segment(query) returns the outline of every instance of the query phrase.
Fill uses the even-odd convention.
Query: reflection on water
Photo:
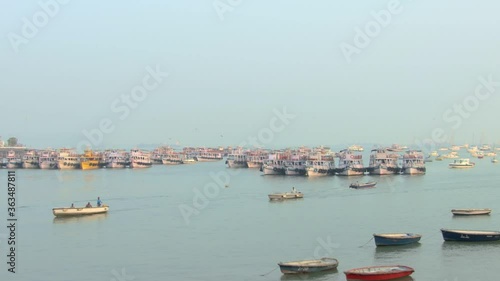
[[[380,259],[395,258],[401,255],[401,254],[413,252],[417,251],[421,246],[421,243],[415,243],[411,244],[398,246],[380,246],[375,248],[375,253],[374,255],[375,259]]]
[[[109,213],[101,213],[103,214],[99,214],[80,216],[60,217],[54,217],[53,222],[55,224],[76,223],[80,223],[96,221],[102,221],[106,219],[108,214]]]
[[[304,198],[295,198],[293,199],[276,200],[269,200],[269,203],[273,203],[274,204],[279,203],[283,204],[284,203],[293,203],[291,202],[296,203],[302,201],[303,201]]]
[[[291,274],[283,274],[280,279],[281,280],[314,280],[318,281],[325,280],[333,280],[330,278],[332,278],[331,274],[337,274],[339,270],[335,269],[315,273],[311,273]]]
[[[444,241],[442,244],[442,249],[445,256],[451,255],[455,252],[459,253],[466,252],[477,252],[486,251],[494,249],[498,249],[500,246],[500,241],[477,242],[471,242],[449,241]]]

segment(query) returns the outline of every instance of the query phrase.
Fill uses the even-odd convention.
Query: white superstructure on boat
[[[397,164],[398,154],[388,153],[388,149],[381,148],[373,149],[371,152],[369,164],[369,173],[373,175],[381,175],[394,174],[399,173],[399,168]]]
[[[80,160],[79,156],[75,151],[68,149],[61,149],[58,156],[58,168],[61,169],[79,169],[80,167]]]
[[[247,155],[242,152],[244,151],[240,150],[236,150],[238,151],[233,151],[233,153],[229,154],[225,163],[227,164],[229,168],[247,168]]]
[[[306,163],[306,175],[310,177],[316,177],[321,176],[334,175],[335,173],[335,166],[334,157],[329,155],[321,155],[318,157],[310,158]]]
[[[34,150],[29,150],[23,157],[22,163],[22,167],[26,169],[34,169],[39,168],[39,157]]]
[[[133,149],[132,151],[131,149],[130,160],[130,168],[148,168],[152,166],[152,163],[150,153],[142,151],[138,149]]]
[[[365,170],[362,161],[362,154],[354,154],[351,150],[346,149],[339,152],[339,157],[338,174],[341,175],[348,176],[363,175]]]
[[[46,150],[41,152],[41,156],[39,158],[39,165],[40,169],[57,169],[58,167],[57,154],[55,151],[51,150]]]

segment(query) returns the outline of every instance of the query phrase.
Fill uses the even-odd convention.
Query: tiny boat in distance
[[[475,163],[471,162],[470,161],[469,159],[465,158],[463,159],[458,159],[454,160],[454,162],[449,164],[449,167],[452,168],[471,168],[475,166]]]
[[[401,265],[390,265],[388,266],[373,266],[353,269],[344,271],[347,279],[366,280],[389,280],[403,277],[411,275],[414,271],[414,269],[410,267]]]
[[[353,188],[369,188],[373,187],[378,183],[376,182],[369,182],[363,183],[355,182],[357,183],[353,183],[348,187]]]
[[[268,196],[270,200],[277,200],[294,199],[303,198],[303,194],[300,192],[287,192],[283,193],[279,193],[269,194]]]
[[[339,263],[337,259],[325,257],[317,260],[306,260],[300,261],[282,262],[278,263],[280,269],[283,274],[289,274],[308,273],[319,272],[329,270],[336,269]]]
[[[104,204],[100,207],[89,207],[57,208],[52,208],[54,216],[59,217],[79,216],[86,215],[91,215],[96,214],[105,213],[109,210],[109,206]]]
[[[487,231],[465,230],[459,230],[441,229],[442,234],[444,241],[454,241],[477,242],[481,242],[496,241],[500,240],[500,231]]]
[[[498,163],[498,159],[494,158],[492,158],[491,161],[493,163]]]
[[[405,245],[409,244],[416,243],[420,240],[422,236],[418,234],[408,233],[388,233],[386,234],[373,234],[376,246],[388,246]]]
[[[462,216],[481,215],[487,215],[491,213],[491,209],[490,209],[484,208],[486,209],[452,209],[451,212],[455,215]]]

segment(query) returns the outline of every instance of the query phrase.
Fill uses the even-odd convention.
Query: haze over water
[[[194,189],[201,190],[214,181],[210,175],[230,173],[222,161],[178,166],[154,166],[150,169],[96,170],[18,170],[18,274],[12,275],[1,269],[0,277],[5,280],[116,280],[124,272],[135,280],[303,280],[299,278],[282,276],[278,269],[265,276],[259,276],[277,268],[277,262],[331,256],[341,261],[337,272],[310,276],[306,280],[345,280],[344,270],[368,265],[401,264],[414,267],[413,280],[494,280],[497,276],[494,269],[500,256],[500,243],[471,244],[443,242],[439,228],[486,230],[500,230],[499,210],[497,206],[499,174],[500,167],[485,159],[476,161],[476,167],[468,170],[454,170],[447,167],[448,161],[427,163],[427,174],[420,176],[384,176],[306,178],[302,177],[262,176],[258,170],[242,169],[230,176],[228,187],[222,187],[218,195],[210,199],[207,206],[185,220],[178,207],[182,204],[193,206]],[[98,195],[110,208],[109,214],[67,219],[54,219],[51,208],[94,203]],[[412,232],[424,235],[419,245],[400,248],[376,248],[371,238],[373,233]],[[278,191],[288,191],[293,186],[305,194],[305,199],[286,202],[268,202],[267,194]],[[491,216],[456,218],[449,211],[454,208],[493,208]],[[362,190],[349,189],[347,185],[356,180],[378,180],[377,188]],[[3,199],[0,206],[7,208]],[[6,246],[2,240],[0,250]]]

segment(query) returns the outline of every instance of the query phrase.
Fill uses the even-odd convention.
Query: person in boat
[[[295,188],[296,187],[292,187],[292,193],[297,193],[297,192]]]
[[[102,200],[101,202],[100,197],[98,197],[97,202],[97,207],[101,207],[102,203]]]
[[[89,201],[86,206],[86,208],[92,208],[92,206]]]
[[[72,203],[70,208],[74,208],[74,203]]]

